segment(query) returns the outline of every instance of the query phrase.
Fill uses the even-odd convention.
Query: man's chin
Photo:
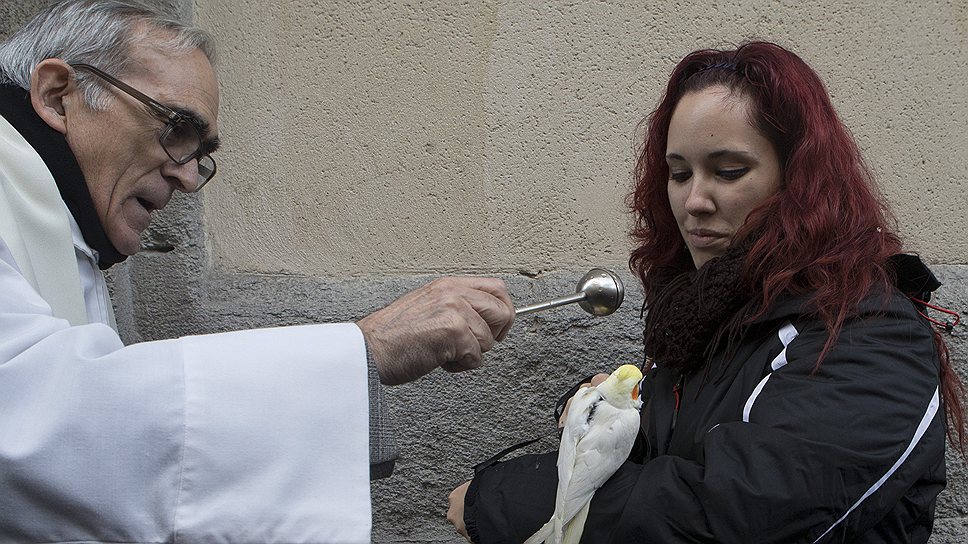
[[[108,232],[108,237],[111,243],[118,252],[123,255],[130,256],[134,255],[141,250],[141,232],[130,228],[126,228],[124,233],[120,234]]]
[[[136,246],[132,247],[126,247],[128,246],[121,247],[115,246],[115,249],[121,254],[127,256],[132,256],[140,252],[142,248],[140,242]]]

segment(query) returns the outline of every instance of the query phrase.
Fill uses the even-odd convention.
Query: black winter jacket
[[[936,497],[945,485],[943,412],[940,405],[939,363],[930,327],[907,298],[897,291],[889,296],[869,297],[845,324],[836,343],[817,370],[816,362],[828,336],[822,323],[801,313],[803,298],[782,301],[749,328],[728,365],[721,354],[711,361],[709,374],[678,376],[663,368],[652,369],[643,382],[642,438],[630,458],[594,496],[582,543],[659,543],[926,542],[931,532]],[[465,522],[475,543],[521,543],[552,515],[556,483],[556,451],[541,455],[524,455],[478,472],[465,497]]]

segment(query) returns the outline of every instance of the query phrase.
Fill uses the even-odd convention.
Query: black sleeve
[[[494,465],[474,478],[465,497],[465,526],[473,542],[480,544],[520,544],[548,521],[553,513],[557,483],[556,451],[542,454],[527,455]],[[627,461],[594,497],[582,542],[607,542],[612,535],[612,524],[620,515],[643,466]]]
[[[527,539],[551,517],[554,507],[557,482],[557,451],[541,454],[530,454],[499,463],[479,472],[472,481],[465,496],[464,515],[466,529],[473,542],[481,544],[503,543],[518,544]]]
[[[820,324],[805,326],[787,347],[783,362],[760,382],[745,405],[737,408],[736,419],[712,426],[702,434],[703,462],[668,455],[656,457],[641,465],[627,462],[594,496],[583,542],[840,542],[855,539],[876,527],[911,497],[910,490],[935,472],[944,450],[943,417],[939,401],[937,356],[929,328],[905,299],[846,322],[837,343],[817,370],[816,361],[827,335]],[[486,471],[476,478],[475,509],[466,513],[466,521],[476,524],[478,542],[520,542],[551,516],[556,485],[552,454],[540,467],[518,458],[503,464],[499,475]],[[540,512],[525,517],[522,512],[527,504],[539,505]],[[929,495],[943,486],[942,480],[928,483]],[[905,540],[905,527],[897,527],[894,536]],[[545,477],[535,478],[539,468],[545,469]]]

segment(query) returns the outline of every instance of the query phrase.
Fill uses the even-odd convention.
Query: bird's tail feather
[[[590,501],[585,503],[583,507],[572,519],[567,525],[564,532],[563,544],[579,544],[582,536],[585,522],[589,511]]]

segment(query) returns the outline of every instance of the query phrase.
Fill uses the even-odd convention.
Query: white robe
[[[189,337],[124,346],[111,325],[110,299],[93,255],[61,202],[70,229],[79,285],[63,285],[65,290],[81,289],[88,323],[72,325],[66,318],[55,317],[50,305],[27,278],[3,236],[17,237],[0,229],[0,542],[370,542],[367,367],[363,335],[354,324],[298,326]],[[17,185],[8,163],[0,163],[0,202]],[[36,171],[38,155],[18,157]]]

